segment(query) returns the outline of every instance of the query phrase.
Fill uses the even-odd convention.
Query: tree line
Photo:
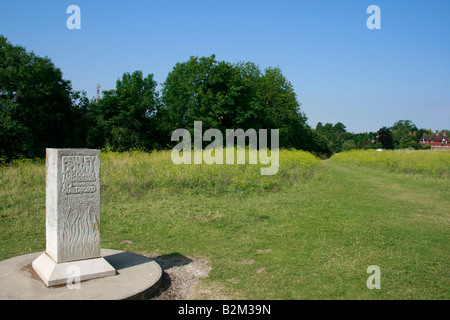
[[[89,99],[84,91],[73,91],[70,81],[63,79],[61,70],[55,66],[48,57],[40,57],[22,47],[9,43],[6,38],[0,35],[0,162],[6,162],[19,157],[33,158],[45,156],[45,148],[92,148],[125,151],[133,149],[150,150],[172,148],[177,142],[171,141],[171,134],[175,129],[184,128],[193,132],[194,121],[203,121],[203,128],[216,128],[225,133],[225,129],[280,129],[280,147],[306,150],[322,157],[329,157],[332,153],[361,146],[365,141],[372,141],[375,133],[361,134],[346,133],[344,124],[318,124],[315,129],[308,126],[306,114],[302,112],[292,85],[277,66],[262,70],[252,62],[231,63],[217,60],[215,56],[205,57],[191,57],[188,61],[177,63],[167,77],[160,91],[153,74],[144,75],[141,71],[126,72],[117,80],[115,89],[102,92],[101,96]]]
[[[184,128],[192,131],[195,120],[203,122],[203,127],[216,128],[223,132],[227,129],[280,129],[280,147],[302,149],[324,156],[331,154],[326,142],[307,125],[306,115],[302,112],[292,85],[285,77],[279,68],[269,68],[262,70],[252,62],[234,64],[216,59],[214,55],[207,57],[191,57],[188,61],[176,64],[159,90],[153,74],[145,75],[140,71],[124,74],[117,80],[115,89],[102,92],[101,97],[88,99],[85,92],[73,91],[70,81],[62,79],[62,72],[46,57],[40,57],[20,46],[13,45],[0,35],[0,157],[5,161],[20,157],[44,157],[46,147],[73,148],[103,148],[116,151],[124,151],[132,149],[151,150],[172,148],[177,142],[171,141],[171,134],[175,129]]]
[[[333,153],[355,149],[376,149],[380,148],[387,149],[426,149],[431,147],[428,145],[422,145],[418,142],[423,136],[424,133],[431,134],[433,133],[431,129],[419,128],[410,120],[399,120],[390,127],[383,127],[375,132],[355,133],[347,132],[345,125],[339,122],[335,124],[327,123],[324,126],[320,121],[315,128],[316,133],[322,136],[328,143],[330,148]],[[450,130],[441,130],[440,133],[450,134]]]

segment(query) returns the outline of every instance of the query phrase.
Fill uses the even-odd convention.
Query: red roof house
[[[438,133],[436,129],[436,133],[430,134],[424,133],[422,138],[418,142],[423,145],[426,144],[430,145],[433,147],[439,147],[450,148],[450,139],[445,133],[443,134]]]

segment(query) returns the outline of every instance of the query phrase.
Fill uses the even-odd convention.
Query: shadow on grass
[[[150,257],[153,259],[161,266],[162,270],[162,283],[159,289],[152,295],[151,299],[161,299],[168,300],[184,298],[180,294],[176,289],[172,288],[174,279],[172,279],[167,270],[172,269],[178,267],[182,267],[187,265],[193,262],[193,260],[186,257],[179,253],[173,253],[154,257]],[[178,282],[181,279],[177,279]]]

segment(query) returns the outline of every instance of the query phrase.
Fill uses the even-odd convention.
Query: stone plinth
[[[0,300],[105,300],[128,299],[147,299],[153,296],[162,283],[162,270],[155,260],[134,253],[116,250],[102,249],[101,254],[106,261],[117,270],[116,276],[97,278],[81,282],[79,286],[72,286],[63,285],[49,288],[44,285],[41,280],[30,267],[31,262],[36,260],[42,253],[33,253],[15,257],[0,262]]]

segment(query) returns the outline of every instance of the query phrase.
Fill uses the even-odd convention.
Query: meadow
[[[206,259],[211,270],[207,278],[201,279],[192,292],[192,299],[446,299],[450,296],[449,232],[449,206],[448,153],[364,152],[349,152],[336,155],[327,160],[320,160],[305,151],[281,150],[279,173],[273,176],[260,176],[259,165],[173,165],[168,151],[146,153],[137,151],[125,153],[103,152],[101,157],[102,247],[158,255],[179,254],[186,257]],[[45,250],[45,160],[21,160],[0,168],[0,260],[27,253]],[[381,270],[381,290],[368,290],[366,268],[377,264]],[[430,159],[438,163],[424,170]],[[409,164],[405,157],[411,155]]]
[[[247,149],[245,164],[234,165],[224,164],[181,164],[177,165],[173,164],[170,151],[156,151],[150,154],[138,151],[123,153],[108,152],[102,154],[102,187],[111,191],[110,195],[119,195],[125,193],[133,195],[142,195],[153,191],[163,192],[189,194],[195,193],[220,194],[232,192],[237,193],[244,193],[261,192],[278,189],[283,186],[290,185],[302,179],[320,167],[321,163],[319,159],[307,152],[295,150],[279,150],[280,168],[277,174],[264,176],[260,172],[260,168],[269,166],[260,164],[249,165]],[[226,148],[222,151],[225,159]],[[238,152],[235,150],[235,160]]]
[[[450,151],[434,150],[418,151],[414,150],[408,151],[400,151],[386,150],[382,151],[368,150],[351,150],[353,151],[344,152],[337,154],[333,157],[336,161],[349,163],[376,168],[386,169],[390,171],[409,173],[421,173],[431,176],[450,178]]]

